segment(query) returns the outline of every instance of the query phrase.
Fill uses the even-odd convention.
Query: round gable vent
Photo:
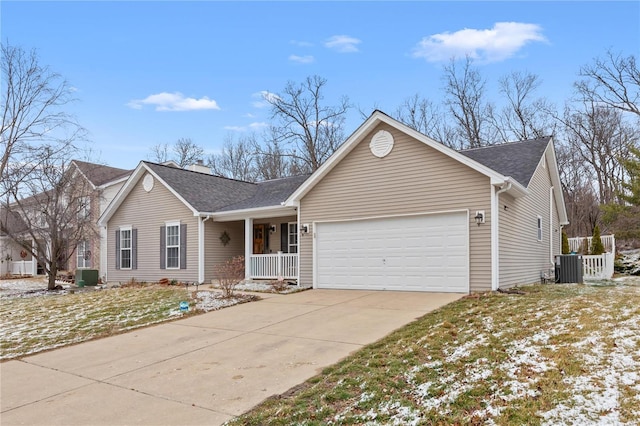
[[[383,158],[389,154],[393,148],[394,142],[393,136],[389,132],[384,130],[379,130],[372,138],[370,144],[370,149],[373,155],[379,158]]]
[[[144,189],[146,192],[150,192],[153,188],[154,182],[153,176],[147,173],[143,179],[142,185]]]

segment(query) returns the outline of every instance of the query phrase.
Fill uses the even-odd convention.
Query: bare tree
[[[622,182],[624,181],[625,171],[621,163],[621,159],[628,157],[629,147],[637,145],[639,136],[638,129],[634,126],[627,125],[623,119],[621,111],[587,102],[582,110],[577,110],[567,107],[562,120],[566,142],[569,146],[587,166],[595,183],[599,202],[605,204],[619,201],[619,196]]]
[[[420,97],[417,93],[406,99],[396,110],[394,117],[399,121],[405,124],[409,127],[434,139],[444,144],[456,148],[451,144],[455,140],[454,129],[447,123],[444,115],[437,105],[428,99]]]
[[[493,142],[493,136],[490,132],[488,118],[491,106],[485,100],[485,82],[477,68],[473,68],[473,60],[467,56],[460,70],[457,66],[455,58],[443,68],[444,72],[443,76],[445,97],[444,103],[448,108],[455,126],[456,141],[452,141],[452,145],[462,148],[475,148],[487,145]]]
[[[58,74],[40,64],[35,50],[28,52],[19,47],[3,43],[1,47],[1,58],[2,122],[0,130],[0,182],[0,199],[14,188],[8,188],[9,181],[18,184],[29,177],[35,169],[41,166],[42,151],[54,155],[74,149],[74,143],[85,137],[85,131],[64,108],[73,101],[73,88]]]
[[[183,168],[196,163],[198,160],[202,160],[204,156],[204,149],[200,146],[196,144],[189,138],[180,138],[171,146],[165,143],[152,146],[150,150],[151,152],[148,157],[150,160],[159,163],[163,163],[169,161],[173,161]]]
[[[499,83],[499,92],[506,100],[506,105],[496,114],[492,114],[492,122],[503,143],[515,140],[522,140],[533,139],[551,135],[555,133],[555,122],[548,112],[554,109],[545,98],[534,98],[535,92],[539,87],[541,82],[538,76],[534,74],[515,71],[500,78]]]
[[[66,154],[57,155],[46,149],[39,154],[38,162],[39,166],[31,171],[30,179],[9,184],[9,200],[2,203],[2,214],[0,218],[0,230],[36,258],[48,276],[48,289],[54,289],[57,272],[66,265],[75,248],[81,241],[98,238],[98,233],[92,222],[89,205],[91,190],[89,182],[76,176],[77,169],[71,166],[71,161],[65,160]],[[18,227],[11,226],[11,218],[21,220],[24,226]]]
[[[223,143],[222,152],[210,155],[208,160],[208,164],[214,174],[225,177],[253,182],[257,179],[258,173],[256,163],[256,148],[257,144],[255,135],[242,136],[235,140],[232,135],[227,135]]]
[[[286,147],[285,155],[300,161],[305,172],[312,172],[319,168],[339,146],[343,141],[343,130],[345,115],[351,106],[347,98],[343,97],[336,106],[326,106],[322,104],[324,97],[323,93],[327,80],[318,76],[310,76],[301,85],[289,81],[282,93],[265,95],[264,100],[271,105],[272,119],[276,120],[272,127],[273,140]]]
[[[586,102],[605,106],[632,113],[640,116],[640,71],[637,66],[635,55],[625,57],[621,54],[607,50],[603,58],[595,58],[592,63],[584,66],[580,69],[580,74],[584,79],[575,83],[575,87],[581,99]]]

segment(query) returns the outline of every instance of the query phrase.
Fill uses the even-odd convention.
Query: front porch
[[[208,232],[216,236],[220,243],[218,255],[215,260],[214,265],[234,256],[243,255],[245,260],[245,277],[246,281],[257,280],[280,280],[297,281],[299,274],[299,262],[298,249],[299,231],[296,208],[279,207],[267,210],[236,212],[225,214],[218,214],[214,216]]]

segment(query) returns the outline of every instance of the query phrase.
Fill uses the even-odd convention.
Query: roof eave
[[[226,211],[222,212],[208,212],[210,213],[201,212],[199,215],[204,217],[209,216],[216,221],[226,221],[243,220],[248,218],[257,219],[261,219],[273,217],[278,217],[289,216],[295,213],[295,208],[291,206],[279,205],[274,206],[269,206],[252,208]]]

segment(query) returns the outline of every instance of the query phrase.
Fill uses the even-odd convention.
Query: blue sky
[[[70,108],[89,133],[96,160],[115,167],[132,168],[148,157],[151,146],[188,137],[211,153],[219,150],[226,134],[261,133],[269,121],[269,112],[260,101],[260,93],[281,91],[288,81],[300,82],[314,73],[328,79],[325,101],[334,105],[345,94],[356,107],[349,114],[345,127],[348,135],[363,121],[357,107],[369,113],[374,106],[391,114],[404,99],[417,93],[436,101],[442,100],[442,67],[452,55],[473,54],[493,97],[498,77],[515,70],[538,74],[543,82],[538,94],[559,103],[570,96],[579,68],[608,49],[638,56],[640,49],[640,1],[613,2],[507,2],[431,2],[214,2],[152,2],[142,1],[40,2],[3,0],[0,4],[2,41],[28,49],[36,48],[42,63],[64,76],[75,89],[78,101]]]

